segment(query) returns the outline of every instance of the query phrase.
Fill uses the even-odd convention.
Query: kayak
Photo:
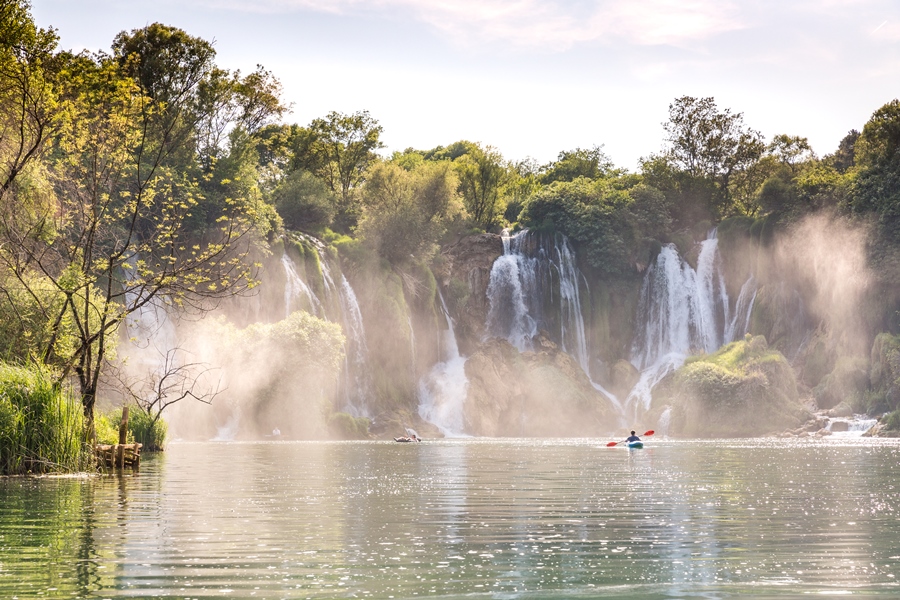
[[[644,445],[642,441],[636,441],[632,442],[628,442],[627,444],[628,448],[638,449],[642,449]]]

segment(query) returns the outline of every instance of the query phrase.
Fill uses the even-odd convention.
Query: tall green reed
[[[38,365],[23,367],[0,362],[0,474],[55,473],[84,471],[92,467],[93,455],[84,438],[85,423],[81,405],[69,390],[55,382],[51,374]]]

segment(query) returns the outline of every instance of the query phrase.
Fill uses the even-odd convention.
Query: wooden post
[[[119,428],[119,443],[115,457],[116,467],[121,468],[125,468],[125,457],[124,446],[127,440],[128,411],[129,411],[128,407],[124,405],[122,412],[122,419]]]
[[[127,431],[129,408],[126,406],[124,406],[122,412],[122,419],[119,428],[119,444],[125,444],[127,440]]]

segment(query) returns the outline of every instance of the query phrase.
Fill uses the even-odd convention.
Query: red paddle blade
[[[650,436],[654,434],[655,433],[654,430],[649,430],[644,433],[643,436]]]
[[[618,442],[609,442],[606,446],[608,447],[612,447],[617,445]]]

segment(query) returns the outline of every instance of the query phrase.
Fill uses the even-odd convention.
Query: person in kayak
[[[631,431],[631,435],[624,441],[631,443],[629,442],[637,442],[641,441],[641,438],[637,436],[636,435],[635,431]]]

